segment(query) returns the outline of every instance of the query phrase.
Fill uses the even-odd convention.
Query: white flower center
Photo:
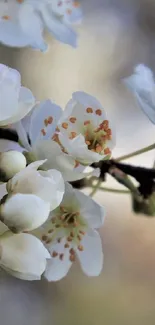
[[[112,132],[110,127],[109,126],[109,121],[107,120],[103,120],[100,118],[102,115],[102,111],[99,109],[94,110],[90,107],[87,107],[86,110],[85,119],[84,117],[84,122],[79,121],[78,118],[79,117],[71,116],[67,119],[61,124],[61,128],[65,131],[66,131],[66,134],[70,140],[74,139],[76,137],[80,134],[84,135],[86,146],[87,144],[88,150],[98,153],[102,155],[111,155],[111,151],[108,147],[108,143],[112,138]],[[58,133],[60,132],[59,128],[56,129],[57,133],[55,133],[52,139],[61,145],[59,141]],[[67,153],[64,148],[63,147],[63,151]]]
[[[64,244],[64,249],[69,249],[70,255],[70,260],[73,262],[75,259],[75,253],[74,248],[76,247],[79,251],[83,251],[84,247],[81,245],[81,241],[88,227],[86,222],[79,212],[74,212],[62,206],[61,206],[57,209],[57,213],[51,220],[51,226],[49,226],[49,221],[48,223],[48,227],[47,232],[44,233],[42,237],[42,241],[46,244],[50,244],[51,243],[57,239],[57,243],[61,243],[62,239],[65,238],[66,240]],[[60,260],[63,260],[64,254],[60,253],[59,253],[55,250],[53,250],[51,254],[53,258],[54,257],[58,257],[59,255]]]

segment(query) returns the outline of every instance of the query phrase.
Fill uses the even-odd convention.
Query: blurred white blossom
[[[35,99],[33,95],[30,90],[22,86],[21,85],[21,78],[20,73],[16,70],[8,67],[2,64],[0,64],[0,127],[3,126],[14,123],[18,121],[28,114],[30,110],[31,110],[35,103]]]
[[[144,112],[146,114],[153,124],[155,124],[155,83],[153,73],[149,68],[142,64],[139,64],[139,65],[135,67],[134,74],[126,79],[125,78],[125,83],[133,93],[137,99],[140,106]]]
[[[61,42],[68,44],[75,47],[76,45],[76,39],[77,37],[75,32],[72,28],[72,24],[77,22],[81,20],[82,14],[78,1],[66,0],[8,0],[0,0],[0,41],[6,45],[16,47],[21,47],[30,46],[37,49],[44,51],[47,49],[47,45],[44,40],[43,35],[44,30],[47,29],[55,38]]]

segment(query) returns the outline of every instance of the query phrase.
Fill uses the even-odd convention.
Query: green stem
[[[93,197],[95,195],[99,188],[101,183],[102,183],[102,181],[100,178],[95,186],[91,186],[93,189],[91,193],[90,192],[90,197]]]
[[[98,187],[97,189],[102,191],[114,193],[119,194],[128,194],[132,192],[128,190],[121,190],[109,188],[103,187]],[[93,189],[96,189],[96,186],[92,186]]]
[[[119,162],[120,161],[125,160],[127,159],[138,155],[152,150],[155,149],[155,144],[151,144],[153,145],[150,145],[141,149],[126,155],[122,156],[119,157],[115,159],[115,160]]]

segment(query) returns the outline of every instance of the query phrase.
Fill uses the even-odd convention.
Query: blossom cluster
[[[77,23],[81,21],[82,17],[82,12],[78,1],[68,0],[0,0],[0,42],[8,46],[17,47],[24,47],[29,46],[35,49],[38,49],[44,52],[47,50],[47,45],[44,39],[44,31],[46,30],[55,38],[59,41],[66,44],[76,47],[77,43],[77,36],[75,31],[73,30],[72,25]]]
[[[10,150],[0,152],[0,177],[1,187],[0,208],[0,267],[16,277],[25,280],[40,280],[42,275],[49,281],[57,281],[64,277],[68,272],[72,264],[78,259],[85,274],[89,276],[96,276],[100,274],[103,264],[102,244],[98,230],[103,224],[105,213],[105,209],[84,193],[72,187],[70,183],[90,176],[99,177],[100,172],[98,168],[89,170],[92,165],[101,161],[110,159],[115,143],[115,133],[103,107],[96,98],[82,91],[74,92],[71,98],[63,109],[49,99],[39,102],[30,90],[21,85],[21,77],[19,72],[0,63],[0,128],[8,128],[14,130],[18,137],[17,151],[10,145]],[[72,28],[72,24],[81,21],[82,13],[79,2],[70,0],[0,0],[0,42],[6,45],[16,47],[23,47],[28,46],[45,51],[47,47],[43,36],[46,29],[58,40],[76,47],[76,34]],[[155,125],[155,85],[153,75],[150,69],[141,64],[135,68],[135,73],[123,81],[136,97],[141,107]]]
[[[0,181],[3,182],[4,192],[0,202],[0,266],[16,277],[29,280],[39,280],[42,274],[50,281],[56,281],[65,276],[73,262],[78,258],[84,272],[90,276],[96,276],[101,273],[103,262],[102,243],[97,229],[102,227],[105,213],[104,209],[91,198],[78,190],[74,189],[69,182],[81,179],[91,175],[99,177],[99,169],[88,171],[94,162],[110,158],[112,149],[115,143],[115,137],[111,125],[101,104],[95,97],[80,91],[73,93],[64,110],[55,103],[48,99],[39,103],[30,90],[22,86],[19,72],[1,64],[0,69],[0,128],[8,127],[16,131],[19,141],[19,150],[8,150],[0,153]]]

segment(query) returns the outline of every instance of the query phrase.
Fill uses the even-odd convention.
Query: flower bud
[[[133,211],[137,214],[143,214],[150,217],[154,217],[155,215],[155,194],[154,192],[146,199],[141,196],[138,198],[132,197],[132,203]]]
[[[26,160],[24,156],[21,152],[10,150],[12,151],[4,152],[0,153],[0,181],[5,182],[7,181],[14,176],[18,172],[26,167]]]

